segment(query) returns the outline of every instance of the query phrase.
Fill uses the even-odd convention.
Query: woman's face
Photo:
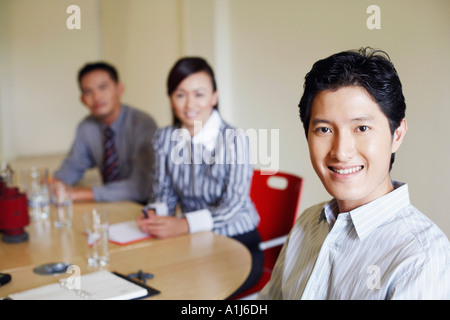
[[[217,91],[214,91],[213,84],[210,75],[207,73],[202,71],[200,72],[194,73],[184,79],[170,96],[170,100],[172,108],[177,119],[181,122],[183,126],[187,128],[191,135],[193,135],[200,130],[211,114],[213,107],[217,104],[218,96]]]

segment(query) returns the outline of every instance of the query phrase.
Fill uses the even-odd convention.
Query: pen
[[[144,208],[143,210],[142,208],[142,213],[143,213],[145,218],[148,218],[147,210]]]

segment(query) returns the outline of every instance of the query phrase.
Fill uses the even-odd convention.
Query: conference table
[[[154,278],[147,280],[145,284],[161,292],[146,299],[213,300],[226,299],[242,284],[250,272],[251,256],[246,247],[234,239],[218,235],[212,232],[202,232],[165,239],[150,238],[124,245],[109,242],[110,263],[104,267],[92,267],[87,264],[87,246],[83,228],[82,213],[94,209],[109,211],[109,224],[134,220],[141,210],[142,206],[132,202],[104,203],[94,203],[86,202],[74,204],[73,211],[73,223],[71,228],[55,228],[51,220],[31,222],[25,229],[29,235],[29,240],[21,243],[10,244],[0,241],[0,272],[11,274],[12,281],[0,288],[0,298],[5,298],[14,293],[58,282],[60,278],[66,278],[70,275],[64,272],[57,275],[38,275],[33,270],[37,267],[45,264],[61,262],[78,266],[82,275],[97,271],[101,268],[126,275],[136,273],[140,270],[153,274]]]

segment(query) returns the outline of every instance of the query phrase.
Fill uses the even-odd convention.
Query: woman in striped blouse
[[[249,277],[238,291],[243,291],[257,281],[262,273],[263,255],[259,247],[260,237],[256,228],[259,221],[259,216],[250,198],[249,193],[253,169],[250,163],[249,142],[243,131],[235,129],[223,121],[218,111],[218,95],[213,70],[204,59],[195,57],[181,58],[173,67],[168,76],[168,91],[173,113],[173,125],[158,130],[154,138],[155,164],[153,171],[153,194],[148,205],[144,209],[144,214],[137,219],[138,226],[145,232],[160,238],[170,237],[188,233],[210,230],[222,235],[232,237],[246,245],[252,254],[252,270]],[[182,215],[175,215],[177,205],[181,207]]]

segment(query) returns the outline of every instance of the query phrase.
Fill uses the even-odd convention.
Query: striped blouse
[[[219,234],[227,236],[234,236],[254,230],[259,222],[259,216],[250,198],[249,191],[253,173],[253,169],[250,163],[249,142],[243,131],[235,129],[224,122],[218,112],[214,110],[202,129],[192,139],[186,129],[170,126],[158,130],[154,139],[155,160],[153,174],[153,198],[146,208],[155,208],[157,213],[175,215],[177,205],[180,205],[182,213],[186,217],[191,233],[206,230],[211,230]]]
[[[450,244],[444,233],[431,221],[410,204],[408,186],[394,181],[395,190],[386,195],[347,213],[339,213],[335,219],[338,208],[336,200],[314,206],[308,209],[299,217],[288,238],[278,259],[270,281],[260,293],[258,299],[450,299]]]

